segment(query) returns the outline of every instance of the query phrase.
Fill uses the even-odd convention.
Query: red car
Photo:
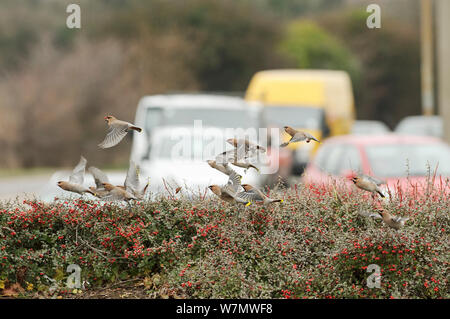
[[[404,189],[412,185],[426,185],[427,177],[429,173],[436,176],[434,180],[435,187],[441,187],[450,188],[450,146],[438,138],[422,136],[409,136],[392,134],[382,135],[361,136],[351,135],[333,137],[326,140],[317,152],[315,157],[306,168],[303,179],[304,183],[328,183],[332,178],[341,177],[350,183],[350,177],[359,172],[387,181],[387,187],[391,190],[395,190],[399,186]]]

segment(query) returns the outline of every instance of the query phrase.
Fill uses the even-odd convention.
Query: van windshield
[[[265,121],[268,125],[281,127],[288,126],[305,129],[318,130],[324,130],[325,122],[325,117],[323,109],[315,107],[279,106],[267,106],[263,108],[263,116]]]
[[[258,117],[245,109],[231,109],[209,108],[194,108],[190,107],[188,108],[180,108],[164,110],[163,115],[159,120],[159,126],[193,126],[195,121],[201,120],[203,127],[236,128],[259,128]],[[148,113],[147,116],[153,116],[153,114]],[[146,122],[150,125],[149,121]]]

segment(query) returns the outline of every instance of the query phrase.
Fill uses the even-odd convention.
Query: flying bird
[[[241,186],[241,182],[242,176],[233,171],[229,176],[228,183],[222,186],[216,185],[211,185],[207,187],[217,196],[223,200],[228,202],[233,203],[240,200],[236,200],[235,196]]]
[[[222,163],[218,163],[214,160],[207,160],[207,162],[210,167],[215,169],[223,173],[223,174],[230,175],[233,170],[230,168],[228,166],[227,162]]]
[[[382,186],[380,185],[386,184],[386,181],[378,179],[378,178],[373,177],[369,175],[363,174],[358,174],[359,177],[366,179],[374,183],[378,186]]]
[[[115,186],[109,183],[103,183],[103,185],[104,189],[108,191],[109,193],[105,196],[102,197],[103,200],[113,201],[120,200],[129,201],[131,200],[135,200],[139,199],[137,198],[128,190],[123,187],[117,186]]]
[[[382,197],[384,198],[385,196],[382,191],[379,187],[382,183],[378,183],[376,182],[378,181],[373,178],[367,178],[367,176],[361,175],[357,176],[354,176],[352,179],[353,183],[359,188],[366,191],[370,192],[374,194],[377,193]]]
[[[103,149],[112,147],[118,144],[125,136],[130,130],[134,130],[140,132],[142,131],[142,129],[128,122],[116,119],[113,115],[109,115],[104,118],[108,125],[109,129],[107,134],[103,142],[101,142],[98,146]]]
[[[261,202],[265,205],[276,202],[283,202],[283,199],[274,199],[270,198],[267,196],[260,190],[248,184],[242,184],[244,191],[236,194],[236,198],[238,198],[244,201],[246,201],[246,206],[250,205],[254,202]]]
[[[383,220],[384,223],[388,225],[388,226],[397,230],[403,227],[404,227],[406,221],[409,220],[409,217],[406,217],[394,216],[382,209],[381,209],[377,211],[381,216]]]
[[[363,217],[368,217],[376,219],[382,219],[381,215],[377,213],[373,213],[367,210],[362,209],[358,211],[358,215],[362,216]]]
[[[320,143],[320,141],[310,134],[310,133],[302,131],[298,131],[289,126],[285,126],[284,128],[285,132],[289,134],[292,138],[287,142],[281,144],[280,147],[285,147],[291,143],[305,141],[308,143],[312,140],[316,141],[316,142]]]
[[[211,167],[223,173],[224,174],[229,176],[234,173],[235,174],[237,174],[237,172],[231,168],[228,164],[228,162],[226,162],[222,164],[218,163],[214,160],[207,160],[207,162],[210,166]],[[240,163],[238,163],[245,166],[239,166],[242,167],[246,167],[250,166],[254,167],[254,166],[250,164]],[[234,166],[234,163],[230,163],[233,164]],[[255,169],[257,169],[256,166]],[[240,165],[235,165],[238,166]]]
[[[227,142],[232,145],[236,148],[244,147],[246,152],[250,151],[248,150],[254,150],[254,149],[264,152],[267,150],[265,148],[257,144],[252,142],[247,139],[242,139],[230,138],[226,140],[228,141]]]
[[[93,176],[95,181],[96,187],[90,187],[90,190],[94,192],[96,195],[98,197],[105,200],[118,200],[123,199],[127,200],[132,199],[143,199],[147,190],[149,183],[143,188],[141,188],[139,177],[139,167],[133,162],[135,161],[130,161],[130,165],[127,174],[124,185],[112,185],[109,180],[106,174],[99,169],[95,167],[90,167],[89,171]],[[113,190],[116,188],[121,190]]]
[[[69,182],[63,181],[58,181],[57,185],[64,190],[76,193],[83,195],[85,193],[89,193],[95,196],[96,194],[91,190],[83,185],[85,172],[85,168],[87,163],[87,161],[82,155],[79,162],[73,170],[69,178]]]
[[[130,160],[130,163],[126,178],[124,184],[124,188],[129,192],[139,199],[143,199],[149,185],[149,180],[147,183],[142,189],[139,176],[140,168],[138,165],[136,165],[134,161]]]
[[[240,148],[236,148],[231,150],[225,151],[217,155],[215,159],[215,162],[219,164],[230,163],[234,165],[234,163],[243,163],[243,164],[247,163],[247,160],[254,157],[258,155],[258,149],[254,148],[251,148],[247,150],[243,147],[241,146]],[[240,165],[235,165],[238,166]]]
[[[89,187],[89,189],[95,193],[97,197],[101,198],[109,194],[109,191],[105,189],[104,184],[105,183],[110,184],[109,178],[107,176],[104,172],[99,169],[95,167],[91,166],[88,170],[92,175],[94,178],[94,182],[95,180],[96,187]]]
[[[238,167],[245,168],[245,173],[248,169],[252,168],[259,172],[259,169],[255,166],[249,163],[245,162],[242,162],[234,161],[229,163],[231,164]]]
[[[266,152],[265,148],[255,143],[251,142],[247,139],[241,139],[231,138],[227,139],[227,143],[231,144],[234,148],[234,149],[220,153],[221,154],[217,155],[215,161],[220,164],[231,162],[235,162],[238,163],[245,159],[251,158],[255,156],[260,152]]]

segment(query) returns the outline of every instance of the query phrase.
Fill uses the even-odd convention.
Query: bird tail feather
[[[130,127],[130,129],[140,132],[142,131],[142,129],[138,127],[134,126]]]

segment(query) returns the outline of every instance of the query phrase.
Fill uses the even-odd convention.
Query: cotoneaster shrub
[[[0,208],[0,292],[15,283],[24,288],[24,295],[44,294],[48,296],[66,290],[67,266],[74,263],[80,266],[85,291],[132,278],[158,278],[158,284],[152,284],[148,295],[162,285],[174,294],[188,298],[449,298],[449,229],[449,201],[450,187],[447,182],[443,187],[424,193],[398,194],[389,200],[382,202],[351,187],[333,184],[273,190],[270,195],[284,197],[284,203],[266,207],[255,205],[247,207],[226,204],[214,197],[161,197],[157,200],[124,205],[80,200],[62,201],[46,204],[35,201],[20,203],[4,203]],[[357,212],[363,210],[371,211],[380,206],[396,215],[411,217],[403,229],[399,231],[388,228],[382,221],[360,216]],[[381,271],[381,288],[369,288],[367,266],[377,264]]]

